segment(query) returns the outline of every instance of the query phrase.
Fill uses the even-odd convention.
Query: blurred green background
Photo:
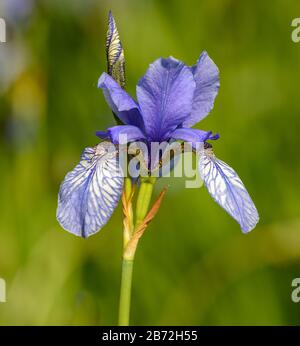
[[[299,215],[300,169],[298,148],[300,119],[300,45],[291,41],[291,20],[300,16],[298,0],[253,1],[215,0],[120,0],[116,1],[100,0],[3,0],[0,9],[0,16],[7,20],[8,42],[0,46],[0,275],[7,283],[7,303],[0,305],[0,325],[112,325],[117,321],[122,245],[122,213],[120,205],[107,226],[98,234],[86,240],[77,238],[60,229],[55,217],[58,190],[63,177],[77,162],[84,147],[98,144],[94,132],[115,124],[110,111],[97,87],[97,79],[106,68],[104,49],[108,10],[113,10],[125,51],[128,91],[134,96],[136,82],[152,61],[159,57],[172,55],[192,65],[205,48],[220,69],[221,87],[213,111],[198,127],[220,133],[222,138],[214,144],[216,155],[237,170],[255,201],[261,217],[258,227],[249,235],[242,235],[238,226],[210,197],[205,189],[183,189],[181,183],[173,180],[159,213],[139,244],[134,271],[131,323],[135,325],[263,325],[300,324],[300,305],[291,301],[291,279],[300,276],[300,219]]]

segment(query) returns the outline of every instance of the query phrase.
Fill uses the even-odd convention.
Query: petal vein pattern
[[[250,196],[240,178],[234,170],[224,162],[216,158],[213,154],[206,150],[200,155],[199,162],[199,172],[202,179],[210,194],[216,202],[230,214],[240,225],[243,232],[246,233],[250,231],[255,227],[259,220],[259,216],[256,208]]]
[[[118,152],[112,143],[103,142],[92,148],[86,148],[83,153],[79,164],[70,172],[66,176],[60,188],[58,200],[57,218],[62,227],[66,230],[78,236],[87,237],[98,232],[108,221],[117,205],[121,195],[123,187],[123,170],[119,167]]]

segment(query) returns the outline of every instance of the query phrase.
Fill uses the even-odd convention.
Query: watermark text
[[[0,43],[5,43],[6,41],[6,23],[4,19],[0,17]]]
[[[292,282],[292,287],[294,288],[291,294],[291,298],[294,303],[299,303],[300,301],[300,278],[294,278]]]
[[[5,303],[6,301],[6,283],[4,279],[0,278],[0,303]]]
[[[300,18],[294,18],[292,21],[291,26],[296,28],[292,31],[291,38],[294,43],[296,43],[300,42]]]

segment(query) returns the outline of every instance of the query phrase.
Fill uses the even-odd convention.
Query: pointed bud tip
[[[108,17],[110,26],[111,24],[115,24],[115,20],[111,10],[109,10],[109,14]]]

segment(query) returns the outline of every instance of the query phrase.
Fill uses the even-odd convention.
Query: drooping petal
[[[183,126],[186,127],[190,127],[197,123],[207,116],[213,107],[215,98],[218,92],[220,84],[219,79],[219,70],[215,64],[205,51],[201,55],[196,65],[192,67],[194,77],[196,84],[196,88],[194,96],[192,110],[191,115],[188,119],[184,121]]]
[[[249,232],[255,227],[259,220],[259,216],[256,208],[242,181],[234,170],[225,163],[214,156],[211,149],[206,149],[200,154],[199,163],[199,173],[210,194],[217,203],[223,208],[239,223],[242,230],[245,233]]]
[[[118,163],[118,154],[114,145],[107,142],[103,142],[92,148],[86,148],[83,153],[79,164],[70,172],[66,176],[60,188],[58,200],[57,219],[62,227],[66,230],[78,236],[87,237],[98,232],[108,221],[117,205],[121,195],[123,186],[123,175]]]
[[[170,137],[174,139],[181,140],[195,144],[200,142],[202,143],[206,141],[207,140],[214,140],[219,138],[219,134],[213,135],[212,136],[212,131],[208,132],[196,129],[184,128],[179,128],[177,129],[171,133]]]
[[[158,59],[149,67],[145,75],[139,80],[137,88],[137,96],[140,108],[144,121],[146,132],[151,141],[160,141],[167,139],[165,135],[177,127],[189,117],[192,109],[192,105],[193,97],[196,86],[193,76],[192,71],[182,63],[171,57],[167,59]]]
[[[96,134],[99,138],[104,139],[109,139],[115,144],[123,143],[121,144],[123,144],[138,140],[142,140],[146,139],[145,136],[141,130],[137,127],[132,125],[118,125],[120,126],[115,126],[110,128],[106,131],[97,131]]]
[[[143,124],[142,118],[137,104],[126,91],[122,89],[118,83],[111,77],[106,73],[102,73],[99,79],[98,83],[98,87],[102,89],[105,98],[108,104],[114,113],[123,123],[131,125],[135,125],[142,128]]]

